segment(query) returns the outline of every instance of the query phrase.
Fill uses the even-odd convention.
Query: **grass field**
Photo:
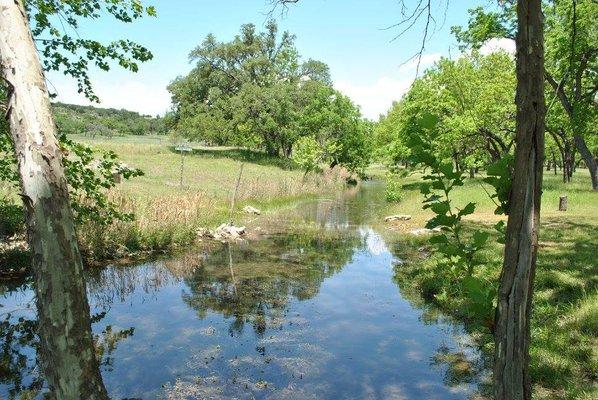
[[[563,184],[560,177],[547,172],[544,181],[543,204],[532,319],[531,373],[534,384],[534,399],[597,399],[598,359],[598,264],[596,258],[598,251],[598,192],[591,190],[589,177],[586,170],[579,170],[569,184]],[[387,214],[411,214],[413,218],[410,223],[387,226],[386,238],[393,243],[396,255],[407,262],[395,268],[395,279],[400,283],[403,294],[422,304],[431,303],[441,308],[445,313],[465,322],[480,345],[490,356],[493,352],[493,342],[491,330],[492,316],[472,312],[471,303],[459,278],[442,267],[426,237],[408,237],[400,232],[415,226],[423,226],[431,214],[421,210],[422,196],[416,188],[417,174],[403,179],[403,200],[397,204],[392,204],[385,210]],[[498,233],[490,227],[499,217],[492,213],[495,207],[481,187],[480,179],[469,180],[455,192],[454,205],[464,205],[471,200],[477,203],[477,211],[466,220],[466,231],[470,233],[475,229],[487,230],[492,236],[481,256],[482,265],[477,267],[474,275],[485,280],[487,289],[496,289],[502,264],[503,246],[498,243]],[[559,195],[568,195],[569,207],[567,212],[558,211]]]
[[[95,259],[118,258],[134,252],[164,250],[189,243],[195,239],[197,229],[201,227],[212,228],[230,219],[231,198],[243,163],[243,169],[236,197],[235,210],[232,218],[235,223],[242,223],[249,217],[240,212],[245,205],[250,205],[264,212],[272,211],[318,195],[335,192],[344,186],[347,173],[340,169],[330,170],[321,175],[305,175],[302,171],[295,169],[291,161],[268,156],[262,153],[234,148],[207,148],[191,143],[193,151],[183,156],[173,150],[174,145],[168,137],[130,136],[107,138],[71,137],[75,140],[92,145],[95,151],[113,150],[125,164],[144,170],[144,175],[119,184],[110,194],[111,198],[119,204],[121,209],[135,213],[135,221],[130,223],[118,223],[106,230],[91,226],[80,228],[81,241],[88,258]]]

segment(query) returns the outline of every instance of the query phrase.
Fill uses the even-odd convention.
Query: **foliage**
[[[386,177],[386,182],[385,197],[387,202],[400,202],[404,196],[401,182],[398,174],[392,173],[388,173]]]
[[[301,138],[296,142],[294,151],[292,156],[293,160],[306,174],[310,172],[320,171],[321,169],[320,165],[323,159],[324,152],[318,142],[312,137],[306,136]]]
[[[442,59],[415,82],[406,96],[394,104],[388,114],[381,119],[375,131],[375,141],[378,149],[376,155],[392,169],[396,169],[399,164],[408,160],[411,153],[409,142],[412,136],[425,135],[415,121],[422,112],[432,113],[438,117],[437,133],[431,143],[434,155],[447,163],[450,159],[458,170],[483,167],[500,159],[511,152],[514,140],[514,117],[515,111],[514,98],[515,86],[514,63],[510,55],[501,52],[484,55],[474,51],[471,55],[454,60]]]
[[[475,267],[480,264],[475,254],[485,245],[488,238],[486,233],[479,231],[474,233],[470,242],[464,239],[462,233],[462,218],[473,213],[475,209],[475,203],[469,202],[462,208],[457,208],[452,204],[451,193],[454,188],[463,185],[464,178],[462,172],[455,171],[452,164],[443,162],[434,155],[433,149],[430,141],[423,140],[417,136],[413,136],[410,147],[412,151],[411,161],[417,165],[423,165],[427,172],[422,178],[426,183],[421,184],[421,191],[424,196],[424,209],[429,209],[436,215],[425,224],[428,229],[440,228],[441,232],[431,237],[430,241],[444,257],[448,268],[457,276],[465,272],[468,277],[472,277]],[[429,131],[433,136],[433,131],[437,126],[438,119],[430,114],[424,114],[420,121],[421,127]]]
[[[240,146],[287,158],[292,157],[295,144],[303,137],[309,136],[318,142],[325,152],[323,159],[329,160],[331,166],[342,165],[353,172],[361,174],[369,162],[367,136],[370,126],[362,120],[359,110],[350,100],[332,87],[327,65],[319,61],[309,60],[302,62],[294,43],[295,37],[286,31],[279,36],[277,24],[272,21],[267,24],[265,32],[258,33],[252,24],[242,25],[240,34],[229,42],[218,42],[213,35],[208,35],[202,44],[190,53],[190,59],[197,64],[187,76],[177,78],[168,88],[172,95],[174,110],[169,117],[174,123],[174,129],[180,134],[190,139],[200,140],[207,144]]]
[[[56,123],[60,132],[67,135],[80,134],[93,137],[97,135],[110,137],[121,135],[161,135],[167,133],[166,124],[163,118],[144,115],[132,111],[100,108],[90,106],[86,106],[58,103],[53,103],[53,109]]]
[[[509,198],[511,190],[511,182],[513,174],[513,167],[514,159],[512,155],[509,155],[491,165],[487,168],[486,172],[488,176],[483,179],[484,182],[490,184],[494,189],[494,193],[490,194],[490,198],[494,200],[497,207],[494,214],[501,215],[509,215]]]
[[[80,37],[78,31],[82,19],[97,19],[104,15],[111,15],[121,22],[129,23],[144,16],[156,16],[155,9],[151,6],[145,7],[140,0],[26,0],[24,4],[29,17],[32,33],[39,49],[44,70],[60,71],[76,79],[79,91],[91,100],[98,101],[91,84],[88,73],[90,63],[107,72],[110,68],[110,61],[115,60],[122,67],[134,72],[138,71],[138,62],[150,61],[152,54],[145,47],[125,39],[106,44]],[[63,161],[71,195],[72,205],[77,222],[92,221],[103,225],[111,223],[115,219],[129,220],[133,215],[120,211],[117,205],[107,199],[106,190],[114,186],[121,177],[125,179],[141,175],[141,171],[119,163],[114,153],[103,153],[99,160],[94,160],[92,149],[67,139],[66,134],[81,133],[91,130],[90,125],[95,125],[97,130],[122,130],[123,124],[109,124],[107,120],[81,117],[71,118],[76,112],[87,116],[93,113],[99,116],[103,113],[124,116],[126,120],[137,119],[137,126],[143,117],[113,110],[99,111],[90,107],[82,107],[57,104],[55,110],[60,145],[65,154]],[[0,179],[18,190],[19,184],[13,147],[7,123],[3,118],[0,127]],[[0,87],[0,99],[3,104],[6,100],[5,87]],[[145,129],[128,126],[142,134]]]
[[[545,67],[547,110],[546,121],[548,154],[559,154],[565,181],[570,181],[575,162],[574,147],[579,143],[583,143],[595,157],[598,152],[595,129],[598,119],[598,109],[595,102],[598,89],[598,53],[597,49],[598,33],[595,22],[598,15],[598,4],[591,0],[554,0],[546,3],[544,7]],[[461,50],[478,49],[490,39],[515,38],[516,24],[515,8],[512,2],[502,2],[496,10],[477,8],[469,10],[470,18],[466,27],[453,27],[453,32],[460,43]],[[585,163],[592,163],[591,157],[584,156]]]
[[[24,224],[23,211],[21,206],[14,203],[6,198],[0,198],[0,238],[6,236],[12,236],[23,231]]]
[[[157,16],[154,6],[143,6],[141,0],[26,0],[24,4],[29,17],[32,33],[41,53],[43,66],[46,71],[59,71],[76,79],[79,92],[95,102],[99,100],[93,90],[88,71],[90,63],[105,71],[110,70],[110,62],[114,60],[122,67],[133,72],[138,71],[138,62],[144,62],[152,59],[152,53],[145,47],[127,39],[122,39],[105,44],[95,40],[80,37],[78,31],[82,19],[96,19],[109,14],[119,21],[129,23],[144,16]]]
[[[67,138],[65,134],[60,134],[59,141],[65,156],[63,160],[71,201],[71,206],[74,212],[76,222],[80,224],[87,222],[92,222],[104,225],[112,223],[115,219],[122,220],[128,220],[132,219],[132,214],[121,211],[118,205],[108,199],[106,191],[116,185],[120,179],[127,179],[142,175],[142,171],[127,166],[119,161],[115,153],[111,151],[101,152],[99,159],[94,159],[94,152],[89,146],[75,142]],[[15,191],[19,190],[20,184],[16,170],[16,161],[9,138],[6,132],[0,135],[0,151],[4,154],[0,163],[0,179],[12,186]]]

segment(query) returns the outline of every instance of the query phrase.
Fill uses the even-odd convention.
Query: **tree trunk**
[[[574,142],[576,147],[584,161],[590,172],[592,182],[592,186],[593,190],[598,190],[598,167],[596,162],[586,144],[584,139],[579,135],[574,135]]]
[[[530,318],[537,249],[543,167],[545,104],[543,70],[544,59],[543,40],[543,19],[540,0],[517,0],[518,33],[516,38],[517,58],[517,102],[515,165],[510,198],[510,212],[507,224],[504,261],[500,280],[495,330],[495,358],[494,373],[495,393],[497,400],[531,400],[531,383],[529,373]]]
[[[57,399],[108,399],[101,377],[95,352],[81,258],[78,248],[72,213],[69,202],[67,185],[62,164],[62,156],[56,137],[56,131],[44,77],[25,13],[20,0],[0,0],[0,48],[1,72],[7,87],[7,115],[18,163],[29,241],[33,256],[33,261],[42,370],[51,391],[50,397]]]
[[[559,205],[558,210],[561,211],[567,211],[568,205],[568,197],[566,196],[560,196],[559,199]]]

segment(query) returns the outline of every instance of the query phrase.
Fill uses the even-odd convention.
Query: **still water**
[[[469,365],[479,363],[479,354],[469,342],[463,328],[436,314],[431,319],[430,311],[416,307],[401,294],[401,289],[393,280],[393,268],[400,268],[400,247],[386,242],[368,223],[383,200],[379,185],[371,183],[337,199],[313,201],[300,207],[289,220],[280,217],[279,226],[299,219],[314,222],[310,229],[293,229],[252,242],[218,246],[209,253],[195,251],[170,259],[129,267],[112,267],[91,271],[88,276],[88,292],[94,318],[93,326],[102,356],[102,374],[112,399],[465,399],[475,392],[477,377],[470,373]],[[0,286],[2,363],[0,371],[0,399],[17,397],[44,385],[37,376],[35,349],[36,339],[30,328],[34,317],[31,286],[26,283]],[[457,374],[447,360],[459,360],[465,373]]]

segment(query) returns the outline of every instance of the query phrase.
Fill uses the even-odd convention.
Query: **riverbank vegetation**
[[[86,260],[95,263],[141,256],[173,249],[196,241],[198,228],[212,229],[231,220],[239,225],[252,217],[242,212],[243,206],[250,205],[266,213],[320,195],[331,194],[343,189],[352,174],[342,167],[326,168],[322,172],[307,174],[292,161],[260,152],[232,147],[206,147],[191,143],[192,152],[183,154],[175,150],[175,142],[168,137],[148,136],[93,137],[78,135],[69,138],[77,144],[90,145],[96,157],[103,154],[114,154],[126,170],[143,171],[143,175],[130,179],[115,178],[110,173],[112,166],[108,168],[110,191],[104,191],[106,198],[100,200],[101,204],[111,204],[117,214],[106,224],[107,213],[102,213],[96,218],[80,218],[79,223],[79,241]],[[6,219],[2,220],[7,229],[4,236],[23,235],[24,228],[16,190],[11,186],[5,186],[3,192]],[[231,215],[231,200],[236,189],[235,206]],[[243,168],[237,189],[241,163]],[[89,204],[81,198],[81,204]]]
[[[594,253],[598,245],[598,194],[587,187],[588,173],[584,171],[574,175],[571,183],[564,184],[560,176],[546,175],[544,180],[543,209],[532,319],[531,354],[531,372],[534,385],[534,397],[540,399],[590,399],[595,393],[595,380],[598,373],[598,343],[594,334],[598,328],[598,271]],[[462,278],[446,266],[441,256],[426,236],[405,235],[405,227],[400,226],[396,229],[386,229],[387,241],[395,243],[393,253],[404,262],[395,267],[395,278],[405,295],[417,304],[423,305],[422,300],[438,307],[446,314],[464,322],[480,346],[491,359],[493,351],[493,316],[494,294],[486,304],[485,300],[470,296],[470,290]],[[465,220],[463,234],[468,239],[475,231],[482,231],[490,235],[487,244],[478,255],[480,263],[476,267],[474,275],[481,284],[477,293],[496,293],[502,262],[504,247],[500,244],[501,234],[492,227],[501,218],[492,213],[496,205],[480,190],[481,178],[470,179],[454,193],[454,204],[460,206],[475,200],[478,210]],[[403,186],[405,197],[402,203],[393,205],[384,211],[390,214],[398,212],[412,214],[417,226],[433,216],[431,211],[420,212],[421,195],[414,184],[420,179],[416,175],[406,179]],[[567,212],[558,211],[558,196],[568,194],[570,201]]]

